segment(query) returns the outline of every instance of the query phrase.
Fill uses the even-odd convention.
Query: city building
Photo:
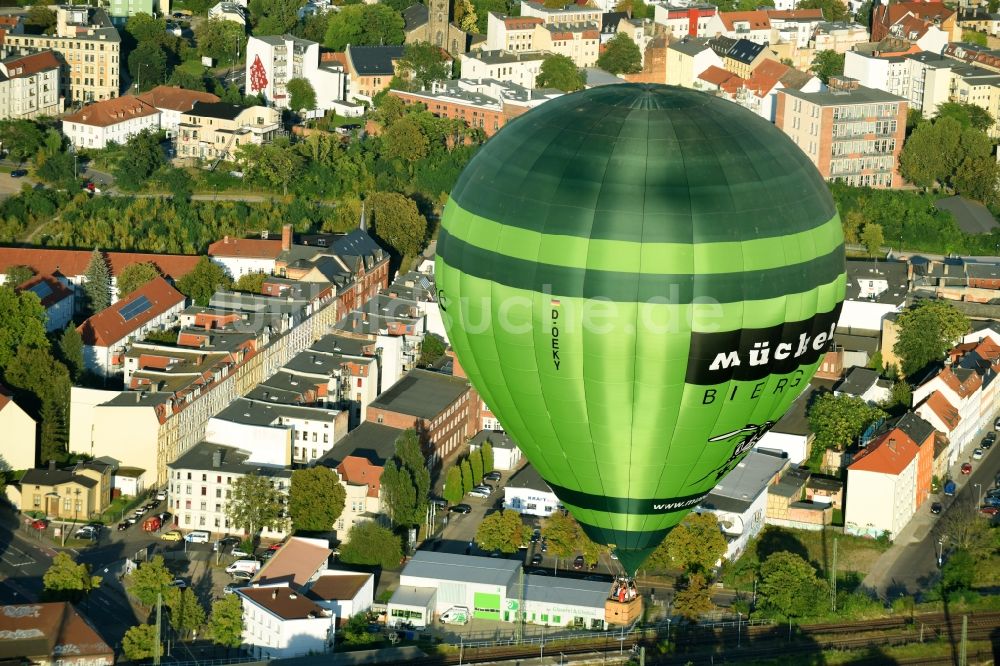
[[[494,469],[504,471],[516,469],[522,458],[522,454],[518,446],[502,431],[482,430],[470,440],[470,452],[478,449],[485,443],[489,443],[493,452]]]
[[[181,120],[181,114],[192,110],[196,102],[215,103],[220,101],[219,97],[207,92],[190,90],[174,86],[160,85],[138,96],[139,100],[160,112],[159,121],[159,128],[167,132],[168,139],[175,135]]]
[[[722,34],[733,39],[746,39],[761,45],[765,45],[772,41],[772,28],[769,13],[764,10],[755,10],[751,11],[736,11],[720,12],[718,15],[723,25]]]
[[[245,27],[247,23],[247,10],[242,6],[234,2],[223,0],[210,7],[208,11],[208,15],[209,19],[213,19],[233,22]]]
[[[29,119],[45,116],[57,116],[63,112],[63,101],[60,88],[60,63],[53,51],[41,51],[30,55],[13,56],[0,60],[0,119]]]
[[[50,50],[62,57],[60,92],[65,93],[67,106],[71,103],[83,104],[117,97],[120,89],[119,73],[125,63],[120,61],[121,39],[104,8],[64,4],[56,8],[56,28],[52,34],[36,34],[21,32],[9,32],[4,35],[0,51],[4,57],[15,55],[26,55]]]
[[[403,11],[405,43],[426,42],[446,50],[453,55],[465,53],[469,47],[470,35],[461,29],[453,20],[452,4],[446,0],[430,0],[425,4],[414,4]]]
[[[909,291],[908,271],[906,264],[898,261],[851,261],[846,262],[847,281],[845,298],[838,321],[838,326],[834,341],[834,350],[842,356],[842,367],[867,366],[870,359],[879,349],[879,341],[881,336],[881,350],[884,365],[893,364],[898,367],[900,363],[891,350],[895,335],[887,332],[890,317],[904,307]]]
[[[75,148],[102,149],[113,143],[123,145],[132,137],[144,131],[156,132],[160,127],[160,112],[154,107],[131,95],[127,95],[117,98],[96,102],[68,115],[63,118],[62,131]]]
[[[773,123],[776,117],[776,100],[778,91],[784,89],[793,89],[802,92],[818,92],[823,89],[823,85],[818,77],[795,69],[772,58],[765,58],[756,65],[748,78],[734,81],[730,85],[728,80],[720,86],[724,96]],[[735,88],[735,92],[729,92]]]
[[[683,0],[679,2],[667,2],[654,4],[654,23],[664,26],[665,36],[674,40],[699,37],[713,37],[720,33],[724,30],[724,25],[719,16],[718,8],[714,5],[703,3],[693,3]]]
[[[227,512],[227,506],[232,494],[232,484],[250,473],[268,479],[276,490],[287,496],[290,484],[291,470],[268,459],[260,461],[249,451],[203,441],[189,449],[175,460],[167,464],[169,483],[169,505],[174,517],[174,525],[187,529],[203,529],[219,535],[229,534],[244,535],[244,526],[232,524]],[[263,527],[261,535],[270,538],[283,538],[289,525],[283,512],[277,525]]]
[[[316,108],[307,111],[323,112],[335,108],[348,97],[348,78],[341,63],[330,60],[322,60],[318,43],[285,34],[255,37],[248,38],[246,48],[245,89],[249,92],[263,95],[267,102],[279,108],[289,108],[290,100],[286,85],[293,79],[304,79],[310,83],[316,95]]]
[[[69,663],[66,655],[72,655],[72,663],[81,666],[112,666],[115,662],[115,651],[100,635],[97,631],[71,603],[57,602],[3,605],[0,610],[0,661],[5,663],[50,665]]]
[[[4,433],[5,446],[0,458],[3,464],[3,469],[10,470],[26,470],[36,467],[38,457],[36,433],[37,425],[34,419],[30,416],[14,401],[12,392],[6,386],[0,385],[0,432]]]
[[[809,157],[825,179],[843,181],[851,185],[886,189],[902,187],[903,179],[898,170],[898,158],[903,146],[908,105],[903,97],[859,86],[855,80],[835,77],[830,80],[830,90],[823,92],[802,92],[791,88],[778,91],[776,123]]]
[[[468,79],[491,79],[515,84],[527,89],[533,89],[543,61],[549,54],[538,51],[475,50],[460,56],[462,78]]]
[[[348,45],[343,53],[341,61],[347,72],[349,79],[347,99],[370,102],[376,94],[388,88],[392,79],[397,73],[397,63],[403,56],[404,48],[400,46],[354,46]]]
[[[819,22],[814,29],[810,45],[815,52],[828,50],[843,54],[862,44],[868,43],[870,38],[868,29],[861,24],[850,22]],[[933,49],[933,42],[928,40],[926,47],[921,44],[917,44],[922,48]]]
[[[53,460],[46,467],[28,469],[19,482],[20,494],[19,510],[23,512],[32,511],[41,512],[51,518],[69,520],[88,520],[104,511],[110,502],[112,469],[110,465],[94,461],[78,464],[74,469],[57,469]]]
[[[545,517],[549,516],[562,506],[559,499],[531,464],[526,464],[511,477],[504,486],[504,496],[503,505],[505,509],[511,509],[521,514]]]
[[[988,423],[995,408],[995,404],[988,405],[984,412],[982,404],[984,377],[974,369],[953,365],[944,368],[913,388],[913,410],[948,437],[949,447],[949,464],[954,464],[964,452],[973,446],[981,429]],[[992,383],[996,373],[990,370],[985,378]]]
[[[332,613],[340,623],[345,622],[357,614],[369,611],[374,601],[374,575],[370,573],[362,573],[331,569],[327,569],[311,582],[306,590],[306,594],[320,606]]]
[[[844,395],[859,398],[873,405],[879,405],[889,401],[891,394],[892,380],[882,379],[878,372],[867,367],[853,366],[848,371],[844,379],[836,384],[833,391],[836,396]]]
[[[762,451],[778,452],[787,458],[790,464],[795,465],[803,464],[808,460],[815,435],[810,428],[807,416],[807,410],[819,393],[829,389],[830,382],[815,379],[807,386],[770,430],[763,435],[753,447]]]
[[[521,16],[517,17],[505,16],[492,12],[488,15],[486,49],[515,52],[530,51],[543,51],[563,55],[570,58],[579,67],[594,67],[599,53],[603,20],[600,9],[572,5],[559,9],[549,8],[540,3],[521,1]]]
[[[728,71],[744,79],[749,78],[752,72],[768,58],[773,58],[772,52],[768,49],[766,44],[760,44],[745,38],[740,38],[726,51],[723,57],[723,67]]]
[[[243,603],[243,645],[255,658],[268,661],[330,652],[334,646],[336,616],[322,607],[300,591],[288,585],[262,587],[244,587],[236,591]]]
[[[858,80],[859,85],[884,91],[907,98],[910,107],[921,111],[924,118],[934,117],[940,104],[947,102],[951,99],[954,74],[952,70],[958,65],[954,60],[928,51],[900,54],[887,54],[878,50],[878,44],[869,48],[860,46],[845,53],[844,76]]]
[[[671,42],[667,48],[666,81],[667,85],[675,85],[691,88],[699,87],[698,82],[700,75],[713,66],[721,70],[723,66],[723,60],[711,47],[707,38],[694,38],[687,37]]]
[[[280,110],[261,106],[245,107],[238,105],[220,102],[214,103],[196,102],[190,111],[183,112],[177,128],[176,143],[176,157],[195,163],[203,162],[235,161],[239,146],[248,144],[261,145],[269,142],[282,133]]]
[[[421,369],[414,369],[382,393],[368,407],[368,420],[402,429],[415,428],[418,432],[430,451],[429,465],[433,465],[445,458],[477,432],[474,392],[467,380]]]
[[[807,48],[817,27],[823,20],[823,9],[789,9],[779,8],[772,10],[766,10],[770,24],[777,39],[770,39],[771,43],[791,43],[798,49]]]
[[[109,14],[113,23],[118,27],[124,27],[128,18],[140,13],[159,17],[168,16],[170,12],[170,0],[110,0]]]
[[[75,296],[74,291],[67,278],[50,274],[48,275],[38,275],[17,286],[18,291],[29,291],[37,295],[46,314],[46,332],[61,331],[70,323],[75,312]]]
[[[384,467],[380,464],[373,463],[368,457],[347,455],[335,469],[346,491],[345,508],[333,526],[339,539],[343,540],[354,525],[363,521],[377,519],[382,512],[381,497],[381,477]]]
[[[267,561],[253,579],[255,585],[292,585],[299,589],[319,577],[320,573],[327,568],[332,551],[325,539],[292,536],[280,546],[271,559]]]
[[[873,7],[871,26],[871,41],[878,42],[889,36],[915,41],[929,29],[936,29],[944,33],[944,43],[962,41],[962,29],[957,20],[957,11],[941,2],[918,2],[910,1],[887,4],[879,4]]]
[[[111,376],[121,370],[123,363],[123,353],[130,342],[140,339],[148,332],[172,324],[184,307],[186,298],[161,277],[157,277],[106,309],[90,317],[77,328],[83,340],[85,366],[88,371],[103,376]]]

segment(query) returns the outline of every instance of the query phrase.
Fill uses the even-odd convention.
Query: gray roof
[[[586,74],[586,87],[590,88],[607,85],[612,85],[625,83],[625,80],[596,67],[583,68]]]
[[[726,512],[739,514],[745,512],[752,504],[756,496],[748,499],[736,498],[732,498],[716,494],[712,492],[703,499],[699,506],[705,510]]]
[[[879,338],[877,332],[872,332],[872,335],[852,334],[843,333],[836,331],[834,337],[834,345],[848,351],[863,351],[873,355],[879,349]]]
[[[340,335],[329,334],[324,336],[312,344],[310,348],[321,352],[340,353],[349,356],[356,356],[361,357],[365,356],[364,352],[364,348],[373,344],[371,340],[358,339]]]
[[[408,32],[427,23],[429,15],[428,7],[424,4],[415,4],[408,7],[401,13],[404,20],[404,31]]]
[[[921,62],[926,67],[934,69],[941,68],[949,68],[955,65],[955,61],[941,54],[937,54],[926,51],[920,51],[922,52],[906,54],[903,58],[907,58],[913,60]]]
[[[677,51],[685,54],[689,56],[694,56],[711,47],[707,38],[686,38],[669,44],[668,49]]]
[[[493,449],[512,449],[517,448],[517,444],[510,438],[506,432],[502,431],[496,431],[480,430],[470,441],[470,445],[480,445],[488,439]]]
[[[510,585],[522,565],[521,560],[514,560],[430,551],[418,551],[400,573],[403,575],[431,579],[436,579],[505,587]]]
[[[69,470],[52,469],[44,468],[42,469],[30,469],[26,471],[20,482],[22,486],[27,485],[36,485],[55,486],[67,483],[74,482],[89,488],[97,485],[97,481],[90,478],[78,475]]]
[[[250,107],[223,102],[204,102],[196,101],[190,111],[185,112],[181,115],[188,115],[200,117],[207,117],[228,120],[234,120],[245,110]]]
[[[522,488],[541,491],[542,492],[552,492],[548,485],[530,463],[527,463],[506,482],[506,487],[515,488]]]
[[[807,436],[811,433],[806,413],[808,407],[818,395],[831,389],[833,382],[814,378],[800,396],[794,401],[789,409],[778,421],[772,429],[776,433],[790,434]]]
[[[788,459],[781,455],[755,450],[751,450],[741,462],[715,486],[710,495],[701,505],[706,508],[711,508],[708,500],[713,497],[723,497],[748,502],[752,502],[771,482],[778,473],[788,465]]]
[[[381,394],[370,406],[422,419],[433,419],[470,389],[466,379],[435,373],[420,369],[414,369]]]
[[[337,442],[332,449],[320,458],[319,463],[329,467],[335,467],[346,457],[350,455],[366,458],[375,465],[381,466],[395,455],[395,442],[404,431],[399,429],[369,421],[365,421]]]
[[[888,289],[873,299],[863,299],[870,302],[897,304],[902,303],[908,291],[907,266],[905,262],[897,261],[846,261],[847,282],[846,289],[846,300],[860,300],[860,294],[861,288],[859,280],[884,280],[888,282]]]
[[[286,468],[247,463],[250,453],[244,450],[203,441],[192,447],[174,461],[168,464],[168,469],[179,470],[193,470],[212,471],[233,474],[248,474],[253,473],[270,478],[290,478],[292,471]],[[214,464],[213,456],[217,451],[221,452],[221,459],[218,468]]]
[[[792,89],[783,90],[783,93],[821,106],[846,106],[859,104],[878,103],[905,102],[905,98],[880,90],[859,86],[855,89],[849,90],[830,90],[819,92],[804,92]]]
[[[740,38],[732,47],[728,52],[727,56],[745,64],[751,64],[767,46],[754,42],[744,38]]]
[[[249,425],[268,426],[274,424],[280,418],[288,418],[310,420],[333,423],[339,411],[328,409],[297,406],[238,398],[214,417],[222,420]]]
[[[426,608],[434,597],[437,591],[436,587],[425,587],[401,586],[394,591],[390,599],[389,603],[395,605],[401,605],[422,608]]]
[[[798,467],[789,467],[782,474],[776,483],[767,488],[769,493],[784,497],[791,497],[801,495],[802,489],[811,477],[809,471]]]
[[[902,431],[915,442],[919,445],[926,441],[935,431],[933,426],[915,413],[908,411],[896,422],[895,427]]]
[[[570,606],[602,609],[610,591],[610,583],[601,581],[590,581],[560,576],[554,577],[529,574],[525,576],[524,600],[563,606]]]
[[[879,373],[869,368],[857,367],[852,367],[848,372],[844,379],[834,386],[834,391],[860,397],[879,381]]]
[[[125,407],[129,406],[152,407],[165,403],[173,396],[172,392],[127,391],[126,391],[122,391],[112,398],[101,404],[108,406]]]
[[[393,61],[400,59],[403,55],[403,46],[348,46],[348,52],[351,63],[359,75],[364,76],[382,75],[389,76],[395,75]]]
[[[980,203],[958,196],[949,197],[935,201],[935,207],[952,213],[962,231],[971,234],[985,234],[1000,225],[987,208]]]
[[[481,50],[464,54],[467,58],[478,60],[487,64],[497,64],[538,60],[543,60],[550,54],[542,51],[525,51],[515,52],[503,50]]]
[[[970,262],[965,265],[966,274],[971,278],[986,279],[1000,279],[1000,265],[989,263],[974,263]]]
[[[315,350],[304,350],[288,361],[283,368],[290,372],[330,377],[338,370],[343,362],[343,357],[338,354],[319,352]]]

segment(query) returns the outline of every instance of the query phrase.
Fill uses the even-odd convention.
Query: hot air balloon
[[[437,246],[436,279],[448,337],[471,382],[534,467],[593,541],[614,547],[626,571],[632,574],[668,533],[736,465],[805,388],[832,340],[845,288],[844,240],[837,211],[824,181],[802,150],[770,123],[734,103],[698,91],[662,85],[607,85],[553,99],[509,123],[484,145],[463,171],[445,207]]]

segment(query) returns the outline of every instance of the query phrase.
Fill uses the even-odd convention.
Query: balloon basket
[[[635,587],[634,583],[631,579],[619,578],[615,582],[605,603],[605,624],[610,625],[629,625],[641,619],[643,611],[642,599]]]

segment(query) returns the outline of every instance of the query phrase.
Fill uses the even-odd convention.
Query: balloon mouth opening
[[[638,570],[655,548],[649,547],[650,548],[634,549],[616,548],[614,552],[627,575],[634,577]]]

